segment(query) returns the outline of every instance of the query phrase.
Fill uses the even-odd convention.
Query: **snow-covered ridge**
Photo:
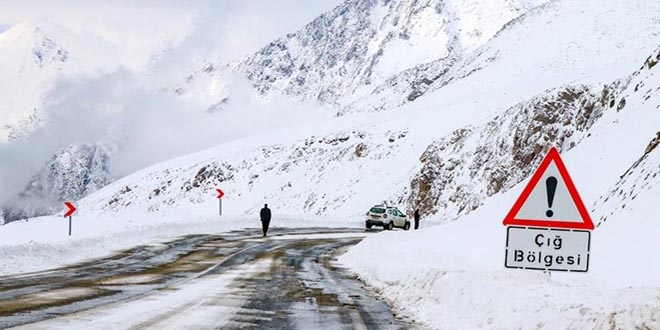
[[[588,86],[570,86],[554,89],[513,107],[482,126],[461,128],[430,145],[420,158],[423,166],[411,181],[411,193],[408,201],[409,209],[419,208],[422,214],[437,214],[448,222],[477,208],[490,196],[507,190],[525,179],[552,146],[564,151],[571,149],[585,137],[591,127],[609,107],[609,103],[617,89],[616,84],[598,90],[594,90]]]
[[[566,86],[552,89],[514,106],[482,125],[466,126],[438,139],[414,120],[407,122],[400,117],[384,122],[376,120],[372,123],[341,126],[341,131],[320,136],[294,138],[293,142],[277,143],[225,151],[221,147],[204,153],[204,158],[189,161],[184,158],[143,171],[119,181],[84,200],[84,204],[96,212],[134,209],[153,212],[176,207],[206,208],[210,204],[214,189],[221,186],[230,197],[237,213],[253,213],[264,200],[285,210],[298,210],[307,214],[330,215],[358,215],[366,205],[384,200],[396,204],[406,204],[409,212],[419,207],[423,213],[445,221],[452,220],[481,206],[489,197],[507,190],[523,181],[549,148],[554,145],[566,152],[578,144],[589,134],[590,128],[608,111],[615,111],[624,106],[616,97],[627,89],[632,78],[625,78],[600,87],[585,85]]]
[[[101,143],[95,144],[77,144],[64,148],[51,158],[38,174],[32,177],[23,190],[15,197],[5,203],[2,208],[6,222],[37,216],[54,212],[60,209],[63,201],[68,200],[77,200],[99,189],[112,181],[108,163],[113,147]]]
[[[635,138],[639,140],[648,139],[648,143],[644,145],[635,145],[633,149],[639,157],[620,175],[618,182],[611,188],[610,192],[600,197],[593,207],[592,212],[598,211],[599,218],[595,219],[597,226],[605,225],[609,217],[639,209],[644,210],[654,203],[654,196],[658,197],[658,192],[660,188],[660,131],[660,125],[656,125],[656,132],[645,130],[646,135]],[[660,69],[660,48],[645,60],[647,61],[634,73],[628,89],[615,100],[612,100],[611,105],[617,104],[617,112],[635,120],[653,123],[654,116],[646,112],[653,111],[660,114],[660,79],[656,72]],[[645,218],[637,220],[655,221],[650,213],[637,212]],[[630,134],[639,135],[631,131]]]
[[[364,207],[364,200],[373,198],[371,189],[381,189],[384,193],[381,197],[402,202],[401,189],[406,187],[406,167],[399,166],[404,162],[415,163],[415,148],[409,148],[413,141],[407,140],[407,131],[376,131],[372,129],[340,132],[321,137],[308,137],[292,144],[265,145],[240,151],[225,152],[221,149],[209,150],[204,157],[194,161],[176,161],[172,164],[146,170],[118,181],[81,201],[81,205],[93,212],[135,210],[155,212],[172,208],[198,209],[202,213],[213,200],[213,192],[220,186],[226,193],[226,212],[248,214],[261,206],[265,200],[281,212],[298,212],[321,215],[353,215]],[[399,181],[394,188],[392,180],[400,175]]]
[[[417,108],[410,106],[393,115],[386,114],[374,117],[373,122],[349,124],[352,118],[348,118],[340,125],[329,125],[328,133],[315,137],[300,133],[292,141],[280,144],[264,143],[230,152],[222,151],[221,147],[207,154],[205,159],[180,163],[175,166],[161,165],[159,170],[150,169],[127,178],[85,201],[94,210],[121,210],[135,208],[154,211],[187,205],[203,208],[210,202],[208,197],[220,183],[233,196],[237,213],[251,212],[266,199],[288,210],[299,210],[305,213],[331,215],[358,215],[366,205],[383,201],[407,205],[408,211],[421,206],[425,214],[436,214],[436,218],[451,220],[476,209],[489,197],[513,187],[525,178],[547,148],[555,146],[568,151],[581,141],[604,112],[626,106],[617,96],[638,73],[631,75],[630,63],[627,73],[604,83],[568,84],[561,82],[514,105],[510,105],[501,113],[491,110],[495,115],[486,123],[466,126],[457,130],[455,126],[445,134],[420,121],[446,121],[447,113],[439,110],[424,112],[423,119],[416,117],[422,112]],[[454,90],[464,84],[479,84],[485,86],[489,78],[495,77],[495,82],[509,87],[506,77],[493,75],[495,68],[514,60],[510,53],[506,58],[499,58],[482,71],[471,74],[449,87]],[[491,86],[483,101],[494,100],[500,104],[525,95],[539,86],[549,86],[552,82],[541,81],[537,84],[510,91],[513,97],[490,99]],[[203,168],[223,169],[223,181],[214,175],[190,189],[185,189]],[[497,53],[491,49],[502,41],[495,39],[474,54],[476,63],[483,61],[485,53]],[[532,66],[514,72],[523,76],[538,74],[545,69]],[[558,10],[554,5],[537,12],[533,17],[542,19]],[[597,67],[624,60],[616,58],[603,58],[589,65]],[[517,23],[497,36],[511,39],[511,31],[525,28]],[[449,95],[445,88],[440,88],[423,102]],[[339,135],[339,142],[321,148],[312,141],[335,140]],[[446,106],[472,111],[455,101]],[[537,60],[524,58],[520,63],[533,66]],[[348,191],[338,192],[341,187],[351,187]],[[571,65],[587,66],[589,61]],[[564,75],[563,68],[556,75]]]
[[[375,0],[347,0],[333,10],[321,15],[302,29],[272,42],[255,54],[237,64],[223,65],[205,65],[203,70],[193,75],[183,87],[178,87],[179,91],[198,89],[192,79],[204,81],[201,75],[216,76],[217,72],[231,70],[242,73],[248,77],[258,92],[266,95],[283,94],[307,101],[344,105],[368,93],[389,79],[423,81],[422,77],[409,77],[412,73],[422,75],[428,63],[434,63],[433,68],[438,67],[438,63],[470,53],[488,40],[508,22],[545,0],[497,2],[484,2],[469,0],[426,0],[422,1],[404,0],[389,1]],[[403,77],[395,78],[406,70]]]
[[[641,5],[658,6],[635,0],[625,4],[588,1],[578,4],[560,1],[535,9],[509,24],[492,38],[464,37],[475,42],[460,49],[473,51],[461,58],[450,56],[412,67],[376,86],[376,98],[350,104],[359,112],[373,107],[392,110],[408,100],[416,101],[400,109],[418,117],[409,117],[402,112],[387,116],[377,116],[378,126],[362,119],[350,125],[352,114],[340,126],[317,135],[322,139],[355,131],[364,132],[368,141],[351,138],[346,147],[356,149],[361,142],[378,157],[361,163],[348,185],[360,187],[351,200],[334,192],[315,194],[314,203],[305,203],[313,189],[299,187],[290,191],[296,197],[285,203],[312,213],[335,212],[354,214],[374,199],[388,199],[395,202],[424,203],[425,198],[407,198],[417,190],[410,182],[424,164],[417,160],[428,146],[470,121],[460,119],[447,131],[456,117],[474,117],[476,122],[495,116],[516,104],[543,102],[544,96],[552,101],[553,94],[564,89],[588,89],[588,103],[595,103],[603,85],[628,74],[630,65],[656,36],[649,32],[653,30],[651,10],[639,11]],[[315,58],[309,54],[344,40],[350,45],[352,40],[370,41],[372,36],[364,31],[389,31],[396,40],[407,29],[411,31],[418,27],[405,17],[413,18],[432,7],[436,14],[460,12],[463,5],[478,11],[484,9],[468,1],[444,2],[440,12],[435,1],[411,2],[349,1],[332,11],[323,15],[302,30],[279,40],[266,47],[287,46],[282,52],[294,54],[287,44],[307,40],[310,45],[295,51],[306,61]],[[213,101],[207,111],[221,110],[229,101],[230,95],[225,93],[227,85],[219,73],[224,70],[209,64],[197,74],[213,76],[207,91]],[[234,168],[247,169],[236,165],[245,159],[258,158],[257,147],[245,147],[244,153],[220,153],[207,157],[223,163],[231,158]],[[377,184],[386,193],[374,198],[372,191],[357,183],[361,176],[372,176],[392,172],[392,178]],[[262,200],[277,195],[266,184],[241,203],[241,213],[251,209]],[[321,163],[333,164],[342,158],[337,153],[313,149],[300,157],[318,158]],[[313,134],[298,134],[294,142],[283,143],[275,152],[285,159],[292,146],[310,138]],[[540,43],[532,36],[541,34],[555,36],[566,29],[564,20],[575,25],[574,33],[557,38],[549,37],[546,43]],[[595,48],[580,42],[600,33],[605,34],[613,41]],[[384,145],[379,137],[384,132],[407,132],[407,138]],[[609,22],[635,16],[636,23],[623,32]],[[372,63],[359,57],[350,61],[360,75]],[[337,62],[335,66],[327,66],[320,60],[314,63],[322,73],[338,70],[345,62]],[[470,210],[488,195],[489,188],[484,188],[485,194],[454,210]],[[373,30],[374,22],[366,22],[360,14],[367,10],[385,28]],[[292,175],[293,182],[304,179],[304,173],[326,167],[298,168],[300,175]],[[364,24],[365,30],[357,34],[348,33],[354,26],[343,21]],[[438,121],[442,127],[437,130],[417,122],[420,118],[429,122]],[[263,169],[267,171],[280,163],[279,158],[271,158]],[[329,73],[312,82],[322,84],[334,81]],[[329,178],[322,178],[314,184],[335,183]],[[448,21],[465,20],[469,15],[459,15]],[[480,125],[465,127],[471,131],[485,129]],[[252,181],[241,179],[233,182],[239,186]],[[591,17],[591,13],[608,19],[601,21]],[[512,7],[516,13],[529,5]],[[263,142],[260,147],[271,148],[273,143]],[[348,69],[338,81],[347,81]],[[383,47],[390,47],[381,34]],[[257,70],[260,66],[256,63],[248,68]],[[269,59],[258,54],[250,58]],[[385,165],[382,171],[369,169]],[[600,48],[606,49],[607,56],[602,56]],[[151,187],[146,196],[160,187]],[[321,59],[331,55],[321,51]],[[387,154],[385,146],[395,148]],[[362,61],[361,65],[351,62],[358,59]],[[199,171],[204,163],[190,172]],[[335,170],[344,172],[338,164]],[[334,122],[325,123],[334,127]],[[351,205],[355,210],[347,211]]]
[[[516,101],[521,101],[566,83],[585,83],[593,85],[608,83],[629,73],[628,67],[640,52],[650,51],[647,42],[654,44],[657,38],[653,14],[658,4],[635,0],[622,4],[588,0],[583,2],[551,1],[473,3],[469,1],[427,1],[421,2],[393,1],[384,6],[380,1],[349,1],[321,16],[301,30],[276,40],[246,60],[237,64],[207,64],[176,88],[180,93],[193,96],[201,93],[209,109],[220,108],[231,100],[229,72],[245,74],[258,91],[270,95],[281,94],[312,102],[320,101],[339,105],[338,114],[393,109],[462,81],[467,77],[483,72],[478,79],[470,80],[469,87],[475,91],[472,96],[515,88],[525,95]],[[406,34],[406,19],[416,18],[424,9],[435,6],[442,23],[425,25],[425,29],[449,35],[444,47],[450,51],[434,58],[396,67],[391,73],[375,78],[380,59],[388,53],[390,45]],[[423,53],[436,43],[416,42],[416,38],[409,38],[406,52],[396,55],[403,58],[415,58],[414,54]],[[534,81],[524,86],[516,85],[513,81]],[[364,17],[382,17],[378,24]],[[461,86],[461,94],[466,94],[468,86]]]

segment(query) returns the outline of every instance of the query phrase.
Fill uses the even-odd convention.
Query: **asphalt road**
[[[166,243],[136,247],[110,257],[49,271],[0,278],[0,328],[40,329],[418,329],[418,325],[393,313],[392,309],[346,270],[337,267],[333,262],[337,254],[360,241],[365,233],[361,230],[349,229],[309,228],[302,229],[274,228],[270,236],[264,240],[257,230],[236,231],[221,235],[202,235],[188,236]]]

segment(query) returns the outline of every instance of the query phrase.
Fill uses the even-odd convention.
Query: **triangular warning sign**
[[[593,229],[594,225],[580,197],[556,148],[552,148],[543,160],[511,210],[506,217],[503,224],[508,225],[579,229]]]

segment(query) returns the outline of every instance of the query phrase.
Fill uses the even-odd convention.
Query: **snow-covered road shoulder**
[[[559,329],[660,329],[660,288],[641,287],[611,288],[589,275],[552,273],[551,277],[539,271],[505,270],[503,266],[488,267],[504,263],[504,231],[494,231],[492,235],[501,237],[502,245],[499,249],[470,240],[478,239],[479,235],[473,238],[448,225],[415,232],[396,232],[370,236],[339,258],[340,263],[355,272],[361,279],[374,288],[390,303],[405,314],[435,329],[532,329],[536,328]],[[476,255],[481,255],[488,260],[478,263],[472,263]]]

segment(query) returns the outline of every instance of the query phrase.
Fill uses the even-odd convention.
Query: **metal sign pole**
[[[69,219],[69,236],[71,236],[72,230],[72,216],[70,216]]]
[[[222,216],[222,199],[219,199],[219,215]]]

